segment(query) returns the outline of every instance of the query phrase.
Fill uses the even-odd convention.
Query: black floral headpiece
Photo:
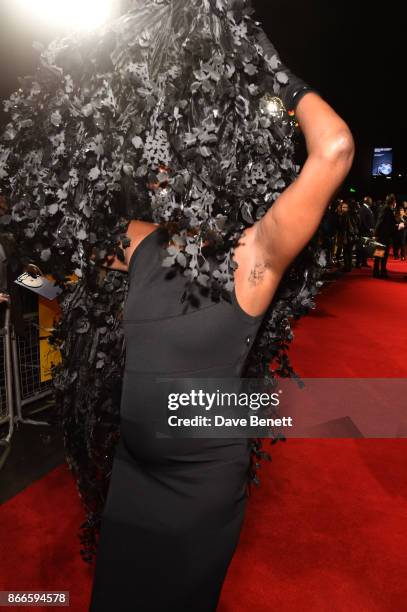
[[[53,333],[53,343],[61,349],[63,363],[54,369],[55,392],[64,431],[67,456],[89,515],[84,526],[84,557],[90,556],[111,468],[112,448],[117,438],[124,349],[120,320],[128,282],[121,272],[101,272],[99,265],[113,252],[123,259],[123,250],[129,243],[125,233],[130,218],[166,224],[178,250],[169,247],[165,263],[186,276],[187,295],[200,285],[209,289],[215,298],[228,298],[233,287],[233,250],[243,230],[262,217],[296,175],[293,123],[285,109],[269,113],[267,101],[279,95],[288,82],[277,56],[266,56],[256,36],[262,31],[253,19],[250,3],[243,0],[137,0],[128,3],[128,12],[90,36],[70,35],[40,49],[37,73],[20,80],[20,88],[4,103],[10,119],[0,139],[0,187],[11,208],[0,222],[14,234],[22,257],[33,260],[46,273],[51,273],[64,289],[60,297],[62,316]],[[302,315],[313,303],[312,299],[317,290],[321,260],[317,249],[310,245],[290,268],[262,325],[244,374],[267,378],[294,375],[286,354],[292,335],[288,318]],[[207,264],[203,244],[215,254],[218,266],[211,270]],[[80,279],[76,284],[69,281],[73,273]]]

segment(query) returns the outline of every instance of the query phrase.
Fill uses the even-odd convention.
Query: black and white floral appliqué
[[[88,514],[82,530],[84,559],[91,559],[110,474],[112,450],[117,440],[124,351],[121,317],[128,287],[126,275],[101,267],[108,256],[116,255],[122,262],[129,240],[125,233],[131,218],[166,224],[172,238],[162,263],[186,277],[186,300],[194,283],[208,288],[216,298],[230,299],[234,270],[233,251],[244,229],[262,217],[298,172],[294,161],[295,131],[292,119],[275,101],[287,81],[278,56],[267,57],[255,38],[260,30],[247,0],[129,0],[127,13],[90,35],[75,34],[53,41],[46,49],[37,44],[38,62],[35,74],[20,79],[20,88],[4,104],[9,118],[0,140],[0,188],[10,207],[0,223],[15,235],[22,257],[36,262],[44,272],[52,274],[63,289],[59,299],[63,315],[52,333],[52,342],[61,349],[62,363],[54,369],[54,388],[64,434],[66,454]],[[313,305],[321,269],[317,245],[311,244],[289,269],[252,348],[245,375],[270,378],[293,375],[286,351],[292,338],[290,318],[302,315]],[[213,249],[219,265],[211,270],[201,252],[204,244]],[[258,440],[253,450],[261,456]]]

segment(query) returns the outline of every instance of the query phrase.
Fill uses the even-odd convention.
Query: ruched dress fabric
[[[153,425],[155,404],[147,401],[142,387],[156,376],[226,378],[240,378],[244,363],[256,336],[263,316],[252,317],[241,308],[233,292],[231,301],[213,301],[210,296],[200,296],[199,304],[193,306],[180,301],[186,280],[180,273],[168,279],[168,269],[161,265],[168,236],[166,229],[160,226],[142,240],[132,255],[129,265],[129,291],[126,301],[123,320],[126,344],[126,360],[121,408],[120,440],[116,448],[109,490],[102,520],[101,534],[98,546],[90,612],[212,612],[216,610],[223,582],[238,541],[245,509],[250,459],[249,439],[158,439]]]

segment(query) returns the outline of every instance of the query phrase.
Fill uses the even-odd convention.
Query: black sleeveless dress
[[[215,612],[224,578],[237,544],[244,514],[250,459],[250,448],[248,439],[158,439],[153,428],[154,405],[144,399],[143,384],[155,376],[232,378],[239,377],[263,317],[252,317],[241,309],[233,292],[231,304],[224,300],[217,302],[204,295],[197,306],[186,305],[180,299],[186,279],[179,274],[168,280],[168,268],[162,267],[163,245],[168,239],[167,231],[160,226],[141,241],[132,256],[129,265],[129,290],[124,311],[124,326],[126,342],[126,361],[121,409],[121,437],[116,449],[110,485],[103,517],[97,556],[90,612]]]

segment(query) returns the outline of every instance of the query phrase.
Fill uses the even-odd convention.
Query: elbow
[[[348,171],[352,165],[355,153],[355,145],[352,133],[347,127],[343,127],[322,141],[319,152],[319,156],[328,163],[342,166]]]

